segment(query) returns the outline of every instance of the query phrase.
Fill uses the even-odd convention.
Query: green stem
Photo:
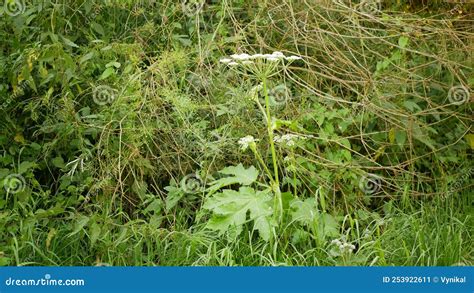
[[[283,214],[283,206],[281,194],[279,187],[279,175],[276,152],[275,148],[273,132],[272,123],[272,119],[270,109],[270,99],[268,94],[267,83],[266,77],[264,77],[262,81],[263,85],[263,89],[265,97],[266,114],[267,124],[267,129],[270,145],[272,157],[273,166],[274,174],[274,184],[273,189],[275,193],[276,198],[275,205],[275,210],[278,211],[279,221],[281,221]]]
[[[267,83],[265,77],[263,80],[263,89],[265,97],[266,108],[267,128],[270,143],[272,158],[274,173],[274,178],[276,183],[279,184],[279,180],[278,169],[276,153],[274,142],[274,139],[272,125],[272,119],[270,109],[270,100],[268,94]]]
[[[259,162],[263,167],[265,171],[269,177],[272,185],[276,183],[275,182],[273,178],[273,176],[271,172],[268,168],[260,155],[257,151],[252,149],[252,152],[253,150],[255,156]]]

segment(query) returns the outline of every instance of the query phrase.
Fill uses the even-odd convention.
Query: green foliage
[[[208,191],[211,192],[233,184],[250,185],[256,181],[258,176],[258,172],[254,166],[250,166],[249,168],[245,169],[241,163],[236,166],[230,166],[223,169],[218,172],[223,175],[228,175],[211,182]]]
[[[271,236],[271,217],[274,213],[271,205],[272,199],[268,190],[264,191],[255,190],[250,187],[240,187],[238,191],[231,190],[227,189],[215,195],[205,202],[203,208],[213,211],[213,216],[208,222],[207,227],[214,230],[220,231],[221,233],[226,232],[232,229],[237,237],[242,232],[243,226],[247,221],[253,221],[253,229],[258,231],[260,236],[265,240],[269,240]]]

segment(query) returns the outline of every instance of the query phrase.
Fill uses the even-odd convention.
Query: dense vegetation
[[[360,1],[238,0],[234,1],[110,0],[68,0],[38,1],[4,0],[0,10],[0,265],[472,265],[473,151],[474,26],[473,5],[443,1]]]

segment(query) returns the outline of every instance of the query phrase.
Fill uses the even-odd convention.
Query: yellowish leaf
[[[466,141],[467,141],[471,148],[472,149],[474,149],[474,134],[467,134],[465,137]]]

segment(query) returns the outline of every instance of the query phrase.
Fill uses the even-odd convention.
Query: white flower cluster
[[[337,245],[341,253],[347,252],[351,253],[355,250],[355,246],[354,245],[338,239],[335,239],[331,241],[331,244]]]
[[[250,136],[246,136],[239,139],[238,143],[241,147],[241,149],[245,151],[248,147],[256,142],[255,138],[254,137],[249,135]]]
[[[226,58],[220,59],[220,62],[226,64],[230,66],[236,66],[240,64],[246,65],[250,65],[254,63],[254,60],[262,60],[272,62],[276,62],[280,60],[293,61],[298,60],[302,60],[303,58],[299,56],[291,55],[293,56],[285,56],[282,52],[276,51],[271,54],[259,54],[259,53],[251,55],[245,53],[239,54],[234,54],[229,57],[231,58]]]
[[[285,134],[280,136],[278,135],[274,136],[274,142],[279,143],[286,146],[291,147],[295,145],[295,141],[299,139],[305,139],[307,138],[298,135],[292,134]]]

